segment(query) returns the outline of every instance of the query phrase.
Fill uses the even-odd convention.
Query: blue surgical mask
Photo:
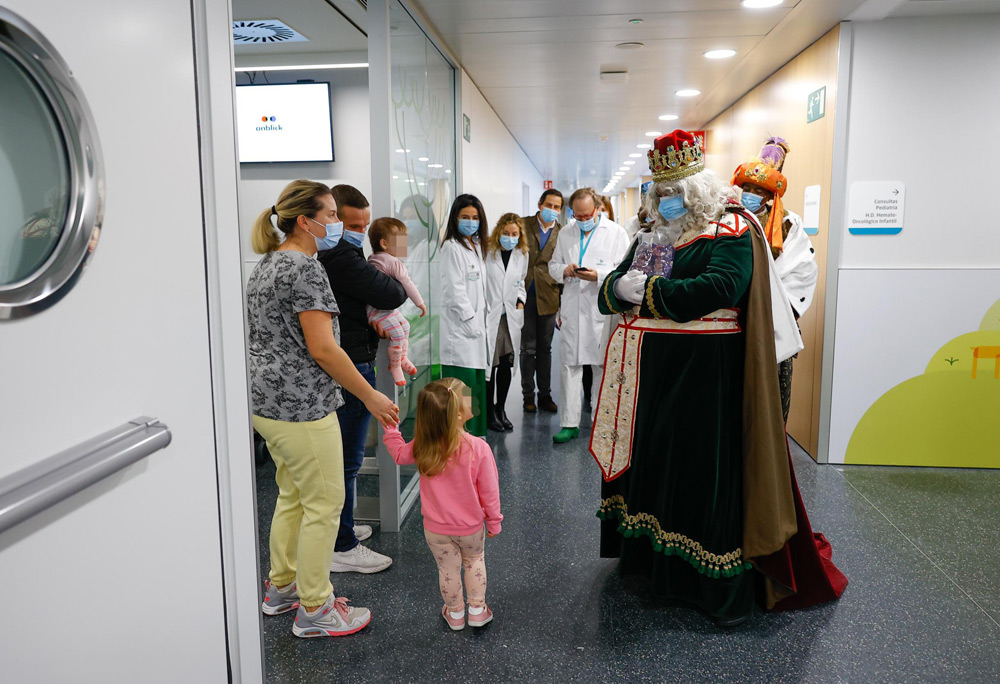
[[[348,231],[344,231],[343,238],[345,240],[356,247],[361,248],[364,242],[365,236],[365,232]]]
[[[584,233],[588,233],[592,231],[596,224],[596,216],[591,218],[586,221],[577,221],[577,225]]]
[[[343,223],[339,222],[332,224],[321,224],[310,217],[310,220],[324,227],[326,232],[325,237],[321,238],[315,238],[318,251],[333,249],[339,242],[344,233]]]
[[[507,251],[514,249],[517,245],[519,241],[519,237],[515,237],[507,235],[501,235],[499,239],[500,244],[503,249]]]
[[[559,213],[551,208],[546,207],[541,209],[541,218],[544,223],[550,223],[554,221],[559,217]]]
[[[675,220],[685,215],[688,211],[683,202],[683,196],[679,195],[668,197],[664,197],[660,199],[658,207],[659,212],[663,218],[669,221]]]
[[[470,237],[476,234],[479,230],[479,220],[463,219],[458,219],[458,229],[461,234],[467,237]]]
[[[742,194],[741,199],[742,205],[755,214],[759,211],[763,203],[764,199],[763,197],[756,194],[745,191]]]

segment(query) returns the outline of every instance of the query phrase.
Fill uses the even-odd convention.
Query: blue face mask
[[[343,231],[343,239],[358,248],[362,247],[365,237],[365,232],[348,231]]]
[[[519,241],[519,237],[515,237],[507,235],[501,235],[499,239],[500,244],[503,249],[507,251],[514,249],[517,245]]]
[[[596,225],[595,221],[596,217],[592,217],[586,221],[577,221],[577,225],[584,233],[588,233],[592,231]]]
[[[458,230],[463,236],[470,237],[476,234],[479,230],[479,220],[463,219],[458,219]]]
[[[658,207],[659,212],[663,218],[669,221],[675,220],[685,215],[688,211],[683,202],[683,197],[680,195],[669,197],[664,197],[660,199]]]
[[[541,209],[541,218],[544,223],[550,223],[557,219],[560,213],[550,208],[546,207]]]
[[[318,251],[333,249],[339,242],[344,233],[343,224],[342,222],[331,224],[321,224],[310,217],[310,220],[319,225],[324,227],[326,232],[325,237],[321,238],[315,238]]]
[[[756,194],[745,191],[742,194],[741,199],[742,205],[755,214],[759,211],[763,203],[764,198]]]

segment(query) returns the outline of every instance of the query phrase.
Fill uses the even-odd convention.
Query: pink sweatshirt
[[[462,443],[457,453],[451,455],[449,462],[441,473],[432,477],[420,476],[421,509],[425,528],[434,533],[449,536],[466,536],[481,531],[484,521],[489,534],[501,533],[501,515],[497,466],[491,449],[483,439],[463,433]],[[383,441],[397,465],[415,464],[412,442],[406,443],[397,428],[384,430]]]
[[[399,281],[403,287],[409,299],[417,306],[423,306],[424,302],[418,289],[409,276],[406,268],[402,261],[387,252],[374,253],[368,258],[368,262],[380,271]]]

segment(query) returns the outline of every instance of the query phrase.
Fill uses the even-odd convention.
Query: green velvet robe
[[[754,598],[753,572],[741,550],[743,535],[743,486],[742,417],[745,335],[741,333],[713,335],[664,333],[647,334],[642,338],[637,401],[630,468],[614,480],[602,484],[602,501],[597,515],[602,519],[601,557],[619,557],[622,573],[648,575],[655,595],[691,603],[718,619],[734,619],[750,613]],[[741,324],[753,268],[752,234],[741,221],[742,232],[714,225],[688,244],[678,247],[670,277],[649,277],[640,316],[688,322],[722,308],[739,308]],[[631,268],[634,248],[603,283],[599,305],[604,314],[626,313],[633,306],[614,297],[614,282]]]

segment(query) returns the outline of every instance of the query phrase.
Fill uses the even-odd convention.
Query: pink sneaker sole
[[[459,631],[463,630],[466,624],[464,610],[462,616],[459,618],[454,618],[450,615],[446,605],[442,610],[441,615],[452,631]]]
[[[471,627],[482,627],[491,622],[493,618],[493,614],[489,607],[487,606],[484,612],[477,615],[468,614],[468,625]]]

